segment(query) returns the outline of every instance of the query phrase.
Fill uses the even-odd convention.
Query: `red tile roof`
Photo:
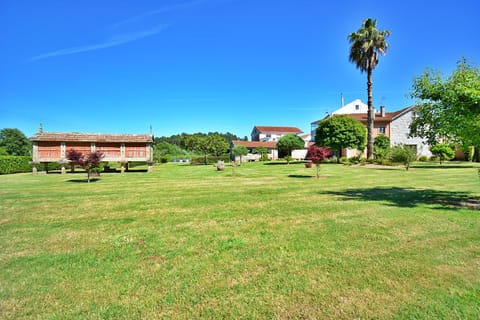
[[[384,121],[388,122],[393,120],[398,116],[413,107],[408,107],[403,109],[402,109],[395,112],[386,112],[384,117],[381,116],[381,113],[375,113],[375,121]],[[352,118],[362,122],[366,122],[367,120],[367,113],[364,113],[360,114],[345,114],[348,116]]]
[[[234,146],[238,146],[240,145],[248,148],[267,147],[265,148],[275,149],[277,146],[277,142],[271,141],[267,141],[263,142],[259,141],[250,141],[234,140],[236,141],[232,141],[232,142]]]
[[[153,135],[147,134],[113,134],[91,133],[80,133],[72,132],[68,133],[52,132],[43,132],[41,133],[36,133],[30,140],[35,142],[39,141],[58,142],[105,142],[128,143],[153,143]]]
[[[272,133],[292,133],[297,134],[302,133],[304,132],[295,127],[290,127],[272,126],[255,126],[256,129],[261,133],[267,133],[265,132]]]

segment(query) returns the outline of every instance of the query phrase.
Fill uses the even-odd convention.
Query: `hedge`
[[[30,156],[0,156],[0,174],[8,174],[26,172],[32,172],[32,167],[30,163],[32,159]]]
[[[217,162],[218,161],[222,161],[226,162],[230,161],[230,156],[228,155],[224,155],[220,156],[208,156],[207,159],[208,164],[213,164]],[[205,157],[203,156],[199,157],[192,157],[190,163],[193,165],[200,165],[205,164]]]
[[[19,173],[32,172],[32,167],[31,163],[32,159],[30,156],[0,156],[0,174],[8,174]],[[61,170],[61,164],[56,162],[48,163],[48,170]],[[41,164],[37,165],[37,170],[45,170],[45,164]]]

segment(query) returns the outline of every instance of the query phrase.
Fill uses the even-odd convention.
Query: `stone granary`
[[[65,173],[65,165],[69,162],[66,156],[68,150],[72,149],[84,153],[99,151],[105,155],[102,161],[109,162],[116,162],[120,163],[122,172],[128,169],[129,162],[144,162],[148,164],[148,171],[151,171],[153,163],[153,149],[154,139],[153,134],[114,134],[92,133],[81,133],[71,132],[67,133],[53,132],[44,132],[41,128],[31,139],[33,147],[32,156],[33,171],[36,172],[36,165],[45,164],[48,169],[48,163],[58,163],[62,164],[62,173]]]

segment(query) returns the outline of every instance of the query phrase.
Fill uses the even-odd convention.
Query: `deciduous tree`
[[[248,154],[248,148],[242,145],[238,145],[233,148],[233,153],[235,157],[239,156],[240,158],[240,164],[242,161],[242,156],[244,156]]]
[[[398,144],[400,145],[395,145],[391,150],[391,157],[392,161],[398,163],[402,163],[405,167],[408,172],[410,166],[412,162],[416,160],[416,154],[414,149],[409,146],[402,144]]]
[[[322,161],[327,158],[331,155],[331,151],[327,148],[314,145],[313,145],[308,148],[308,149],[306,157],[307,160],[311,160],[316,166],[317,172],[316,171],[317,180],[319,177],[320,165],[321,161]]]
[[[410,135],[424,138],[431,146],[441,142],[455,142],[460,144],[465,148],[472,146],[480,147],[480,69],[463,59],[457,63],[457,69],[445,79],[439,71],[427,70],[420,76],[414,79],[411,96],[416,99],[416,115],[410,127]]]
[[[439,158],[440,164],[441,165],[444,160],[450,160],[455,156],[455,152],[453,148],[448,144],[444,143],[439,143],[430,147],[430,151],[436,156]]]
[[[317,145],[325,146],[336,152],[340,158],[343,148],[352,148],[362,150],[365,148],[366,133],[364,125],[358,121],[345,115],[335,115],[319,122],[316,132],[315,141]]]
[[[69,149],[66,154],[66,157],[70,162],[71,171],[73,174],[75,165],[81,165],[81,160],[83,156],[84,155],[80,152],[74,149]]]
[[[18,129],[12,128],[5,128],[0,131],[0,147],[6,151],[7,155],[16,156],[30,156],[31,152],[32,145],[28,138]]]
[[[260,161],[268,160],[268,154],[267,156],[268,150],[266,147],[261,146],[256,148],[255,147],[254,153],[259,154],[260,156]]]
[[[82,154],[81,152],[71,149],[67,153],[67,158],[74,164],[78,164],[87,171],[87,181],[90,182],[91,172],[100,166],[101,162],[104,157],[103,153],[99,151],[92,152],[87,154]]]
[[[299,149],[303,149],[305,144],[303,140],[298,136],[294,134],[286,134],[280,138],[277,144],[277,148],[279,152],[280,153],[286,155],[287,159],[288,163],[290,158],[291,158],[291,154],[293,150]]]

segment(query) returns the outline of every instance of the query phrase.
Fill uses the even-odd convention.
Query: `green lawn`
[[[301,164],[277,164],[251,163],[219,172],[213,166],[163,165],[156,167],[153,173],[102,174],[99,180],[88,184],[84,173],[39,175],[23,174],[0,176],[0,319],[155,319],[159,318],[184,319],[206,318],[221,319],[316,319],[320,318],[439,319],[478,319],[480,313],[480,181],[477,171],[478,165],[451,163],[441,167],[437,165],[418,166],[406,171],[402,168],[358,167],[323,163],[320,179],[313,178],[316,169],[307,169]]]

